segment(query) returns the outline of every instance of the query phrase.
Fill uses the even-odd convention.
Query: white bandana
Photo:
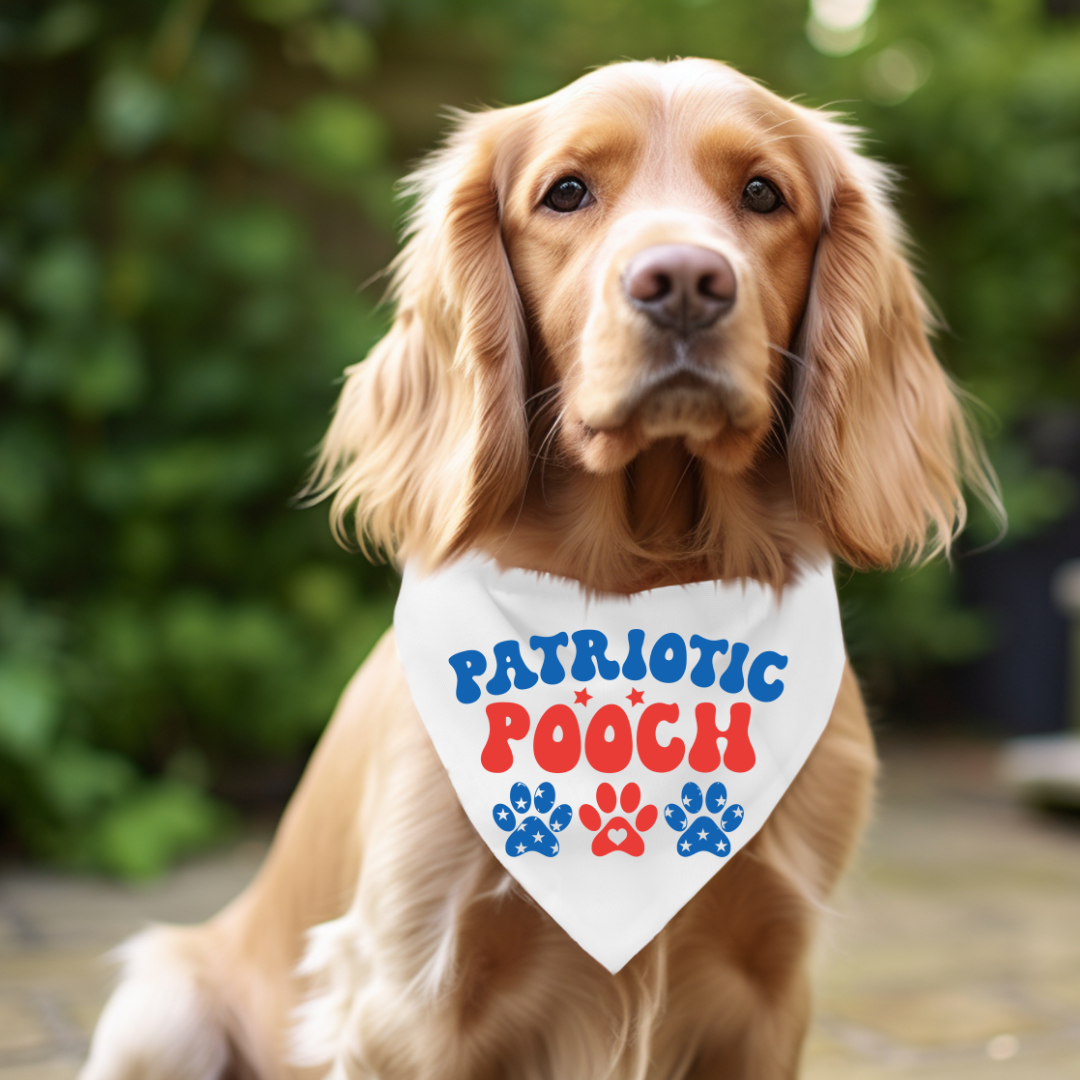
[[[471,556],[427,577],[407,566],[395,613],[397,647],[414,701],[470,822],[503,865],[572,938],[613,973],[622,967],[757,833],[797,774],[829,721],[846,658],[831,564],[809,568],[779,596],[761,584],[711,582],[660,588],[626,597],[587,598],[578,582],[519,570],[503,570],[489,560]]]

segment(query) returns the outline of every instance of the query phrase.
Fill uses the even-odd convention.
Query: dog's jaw
[[[641,451],[663,440],[681,440],[689,453],[727,471],[748,466],[769,428],[772,415],[772,402],[760,380],[747,378],[744,371],[721,356],[719,362],[698,363],[685,343],[676,343],[674,361],[655,370],[643,372],[630,386],[574,387],[568,395],[570,407],[566,436],[571,450],[585,470],[603,474],[627,466]]]

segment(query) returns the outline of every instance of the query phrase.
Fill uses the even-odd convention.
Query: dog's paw
[[[682,835],[677,843],[677,852],[684,858],[702,851],[724,858],[730,853],[731,845],[724,833],[730,833],[740,825],[744,816],[744,808],[738,804],[728,804],[726,787],[721,783],[715,782],[709,787],[703,801],[708,813],[690,820],[691,815],[696,815],[702,810],[703,800],[701,789],[696,783],[687,782],[682,789],[681,805],[672,803],[665,808],[665,819],[671,828]],[[720,815],[719,823],[707,814]]]
[[[583,804],[579,812],[580,821],[590,830],[597,833],[592,845],[593,854],[602,856],[618,850],[636,857],[642,855],[645,849],[640,833],[649,830],[656,821],[658,812],[654,805],[647,804],[639,811],[633,825],[623,816],[614,816],[604,825],[599,811],[590,804]],[[604,814],[610,814],[616,807],[616,792],[609,783],[601,783],[597,789],[596,796],[597,805]],[[623,810],[628,814],[637,809],[641,796],[638,784],[630,783],[623,787],[619,801]]]
[[[544,781],[531,796],[525,784],[518,782],[511,787],[510,806],[500,803],[493,808],[493,818],[500,829],[509,833],[505,847],[506,853],[514,858],[532,851],[550,858],[558,854],[559,846],[556,834],[565,830],[572,820],[573,809],[566,803],[555,806],[555,789],[551,783]],[[538,814],[549,815],[545,823]],[[518,816],[527,814],[523,820],[518,825]],[[529,814],[530,807],[538,813]]]

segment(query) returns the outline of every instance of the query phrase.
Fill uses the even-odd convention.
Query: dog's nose
[[[654,245],[637,253],[629,262],[624,273],[623,287],[632,305],[641,311],[660,327],[675,330],[684,335],[710,326],[733,306],[736,293],[735,270],[724,256],[712,250],[689,244]]]

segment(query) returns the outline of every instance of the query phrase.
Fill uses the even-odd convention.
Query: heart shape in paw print
[[[657,808],[650,804],[643,806],[637,814],[633,825],[624,817],[620,815],[613,817],[604,825],[599,811],[590,804],[583,804],[579,812],[580,820],[589,830],[597,833],[590,848],[595,855],[602,856],[618,851],[637,857],[644,853],[645,847],[641,833],[650,829],[657,819]],[[616,792],[609,783],[601,783],[597,789],[596,804],[604,814],[611,814],[616,808]],[[633,782],[624,786],[618,801],[623,811],[630,815],[637,808],[641,797],[639,786]]]

